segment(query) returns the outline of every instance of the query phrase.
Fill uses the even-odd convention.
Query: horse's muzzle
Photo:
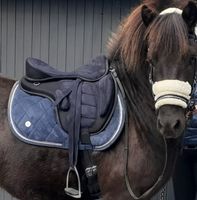
[[[184,109],[178,106],[170,105],[165,105],[158,109],[157,123],[157,127],[161,134],[166,138],[177,138],[181,136],[183,134],[185,127],[186,122],[185,111]]]

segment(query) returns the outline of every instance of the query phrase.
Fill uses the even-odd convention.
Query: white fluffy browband
[[[178,8],[168,8],[164,10],[159,14],[162,15],[169,14],[173,13],[182,14],[182,10]]]
[[[162,11],[162,13],[161,11],[159,15],[163,15],[167,14],[176,13],[181,15],[183,11],[182,10],[178,8],[172,7],[173,8],[168,8]],[[195,31],[196,36],[197,34],[197,26],[196,24]]]
[[[191,85],[187,82],[176,80],[162,80],[164,81],[155,82],[153,85],[152,89],[155,96],[155,102],[156,100],[155,107],[157,109],[159,109],[161,106],[166,105],[176,105],[185,108],[187,107],[187,103],[179,98],[178,97],[183,97],[185,99],[189,100],[190,98],[191,89],[192,89]],[[159,97],[163,97],[164,95],[164,99]],[[167,95],[171,95],[171,97],[170,97]],[[177,99],[176,96],[178,96]],[[172,97],[173,95],[173,99]]]

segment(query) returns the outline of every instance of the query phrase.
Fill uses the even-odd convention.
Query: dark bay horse
[[[181,137],[185,128],[187,105],[195,77],[195,64],[192,58],[197,55],[197,46],[192,36],[194,36],[194,30],[197,20],[197,8],[194,2],[170,0],[145,0],[143,4],[135,8],[132,12],[121,24],[118,31],[111,39],[108,46],[109,52],[108,58],[115,67],[119,78],[125,90],[128,112],[128,119],[124,131],[115,145],[106,152],[94,152],[94,159],[98,167],[98,176],[103,200],[150,199],[167,181],[172,173],[178,151],[180,147]],[[14,196],[22,200],[60,200],[71,199],[64,194],[66,175],[69,166],[68,159],[68,152],[64,150],[33,146],[23,143],[15,138],[10,132],[7,117],[7,103],[10,91],[15,81],[0,77],[0,180],[0,186],[5,189]],[[86,200],[90,199],[88,195],[84,194],[82,198]]]

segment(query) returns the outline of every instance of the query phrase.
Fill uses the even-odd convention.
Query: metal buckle
[[[90,177],[97,174],[97,166],[91,166],[93,167],[89,167],[85,169],[85,173],[87,177]]]
[[[195,145],[187,145],[182,148],[185,150],[197,150],[197,146]]]
[[[66,183],[66,188],[64,189],[66,194],[69,196],[73,197],[74,198],[81,198],[81,193],[82,195],[81,188],[81,184],[79,174],[77,170],[76,166],[72,167],[70,167],[67,174]],[[71,172],[74,172],[77,178],[78,187],[77,188],[79,189],[76,189],[72,187],[69,186],[69,180]]]

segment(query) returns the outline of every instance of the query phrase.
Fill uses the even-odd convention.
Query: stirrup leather
[[[66,183],[66,188],[64,189],[66,194],[69,196],[73,197],[74,198],[81,198],[81,193],[82,195],[81,188],[81,184],[79,174],[77,169],[75,165],[74,167],[70,167],[67,174]],[[77,189],[74,188],[69,186],[69,180],[71,172],[74,172],[76,176],[78,185]]]

